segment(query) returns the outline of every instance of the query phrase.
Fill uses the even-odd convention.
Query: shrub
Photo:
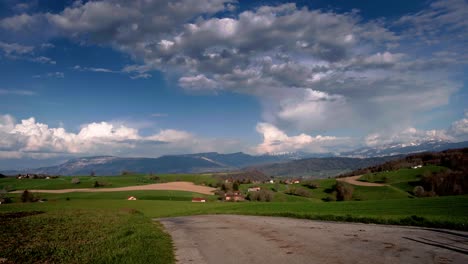
[[[24,190],[21,196],[21,200],[23,203],[30,202],[34,202],[38,200],[36,197],[34,197],[33,193],[29,192],[28,190]]]
[[[159,181],[160,179],[160,177],[155,175],[154,176],[150,176],[149,179],[155,181]]]
[[[234,191],[239,191],[239,183],[238,182],[234,182],[232,185],[233,192]]]
[[[310,181],[303,183],[303,186],[308,188],[311,189],[316,189],[320,186],[318,184]]]
[[[224,192],[231,191],[233,190],[233,184],[231,183],[223,183],[221,186],[221,190],[226,191]]]
[[[80,183],[80,179],[78,178],[73,178],[71,181],[72,184],[79,184]]]
[[[352,198],[353,193],[354,189],[351,185],[343,183],[344,182],[337,182],[335,186],[336,196],[336,200],[339,201],[344,201],[351,200]]]
[[[423,197],[425,192],[424,188],[421,186],[416,186],[413,190],[413,194],[418,197]]]
[[[286,194],[299,196],[306,197],[311,197],[311,194],[307,189],[299,187],[289,187],[285,192]]]
[[[12,199],[9,197],[0,197],[0,204],[5,204],[12,203]]]
[[[216,190],[215,192],[215,196],[216,195],[218,196],[218,200],[224,200],[225,196],[225,192],[221,190]]]
[[[257,192],[249,192],[247,198],[247,199],[251,201],[270,202],[273,200],[273,192],[267,190],[263,190],[263,189]]]
[[[102,187],[106,184],[100,183],[102,182],[95,181],[93,185],[94,188]]]

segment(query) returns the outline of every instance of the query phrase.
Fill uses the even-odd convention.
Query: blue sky
[[[0,3],[0,132],[0,169],[50,164],[73,156],[105,155],[157,157],[161,155],[210,151],[227,152],[243,151],[254,154],[297,151],[316,152],[337,152],[365,146],[371,147],[396,143],[408,144],[430,140],[462,141],[468,139],[467,32],[468,3],[463,0],[437,1],[394,1],[386,3],[375,1],[233,1],[229,0],[131,1],[112,0],[90,1],[25,1],[7,0]]]

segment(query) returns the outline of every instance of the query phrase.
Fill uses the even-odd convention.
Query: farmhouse
[[[252,187],[248,188],[248,192],[256,192],[261,190],[261,188],[257,186]]]
[[[205,203],[206,201],[206,199],[204,198],[194,197],[196,198],[192,198],[192,202],[198,202]]]
[[[129,200],[133,200],[131,201],[136,200],[137,200],[137,198],[133,196],[130,196],[126,199]]]
[[[245,197],[239,192],[235,192],[233,193],[226,193],[225,196],[225,201],[233,201],[235,202],[240,201],[244,201],[245,199]]]

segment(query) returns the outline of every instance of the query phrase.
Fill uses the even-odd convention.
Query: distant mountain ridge
[[[37,173],[55,175],[89,175],[93,173],[96,175],[118,175],[125,171],[140,173],[190,173],[213,172],[236,170],[256,164],[261,164],[291,160],[291,157],[286,155],[278,156],[267,155],[255,156],[249,155],[241,152],[226,154],[220,154],[213,151],[208,153],[204,153],[177,155],[169,155],[156,158],[125,158],[110,156],[101,156],[77,158],[68,161],[59,165],[32,169],[16,170],[4,171],[3,173],[11,175],[22,173]]]
[[[376,165],[380,162],[385,162],[392,158],[387,156],[395,156],[424,151],[439,151],[454,148],[468,147],[468,142],[453,143],[445,142],[427,142],[416,145],[407,146],[397,145],[386,148],[364,148],[351,152],[341,153],[335,156],[331,153],[321,154],[315,154],[300,152],[269,154],[255,156],[240,152],[225,154],[214,152],[164,156],[157,158],[126,158],[110,156],[102,156],[75,158],[59,165],[32,169],[1,171],[2,174],[11,175],[22,173],[40,173],[52,175],[89,175],[93,173],[97,175],[118,175],[125,171],[137,173],[195,173],[212,172],[235,171],[243,169],[258,169],[269,176],[302,176],[314,174],[318,177],[325,177],[364,167]]]

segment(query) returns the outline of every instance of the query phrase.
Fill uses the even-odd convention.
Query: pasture
[[[468,230],[468,195],[439,197],[415,198],[404,189],[408,182],[417,179],[413,173],[422,173],[415,170],[402,172],[386,186],[377,187],[355,186],[352,200],[340,202],[322,202],[325,198],[333,196],[333,187],[336,183],[335,179],[315,180],[316,188],[308,188],[306,184],[241,184],[240,191],[246,191],[248,187],[256,185],[274,192],[273,202],[220,202],[217,197],[182,191],[160,190],[113,192],[37,193],[33,194],[46,202],[20,203],[20,193],[12,193],[2,194],[13,198],[14,203],[0,205],[0,240],[0,258],[13,263],[50,262],[83,263],[174,263],[171,239],[154,219],[166,217],[211,214],[227,214],[279,216],[319,220],[421,226],[435,228],[444,228],[462,230]],[[0,188],[7,186],[15,186],[9,189],[41,189],[56,190],[62,188],[90,188],[92,183],[97,180],[108,183],[104,188],[151,184],[155,183],[151,176],[132,175],[109,177],[80,177],[80,184],[71,184],[71,177],[46,180],[33,179],[21,180],[10,178],[0,179]],[[209,175],[161,175],[159,181],[163,182],[181,180],[194,182],[200,184],[215,184],[220,180]],[[301,188],[307,190],[307,197],[286,194],[290,188]],[[203,197],[207,199],[207,203],[191,203],[192,197]],[[393,177],[393,176],[374,174],[369,181],[379,181],[379,177]],[[135,196],[139,200],[127,201],[127,196]]]

